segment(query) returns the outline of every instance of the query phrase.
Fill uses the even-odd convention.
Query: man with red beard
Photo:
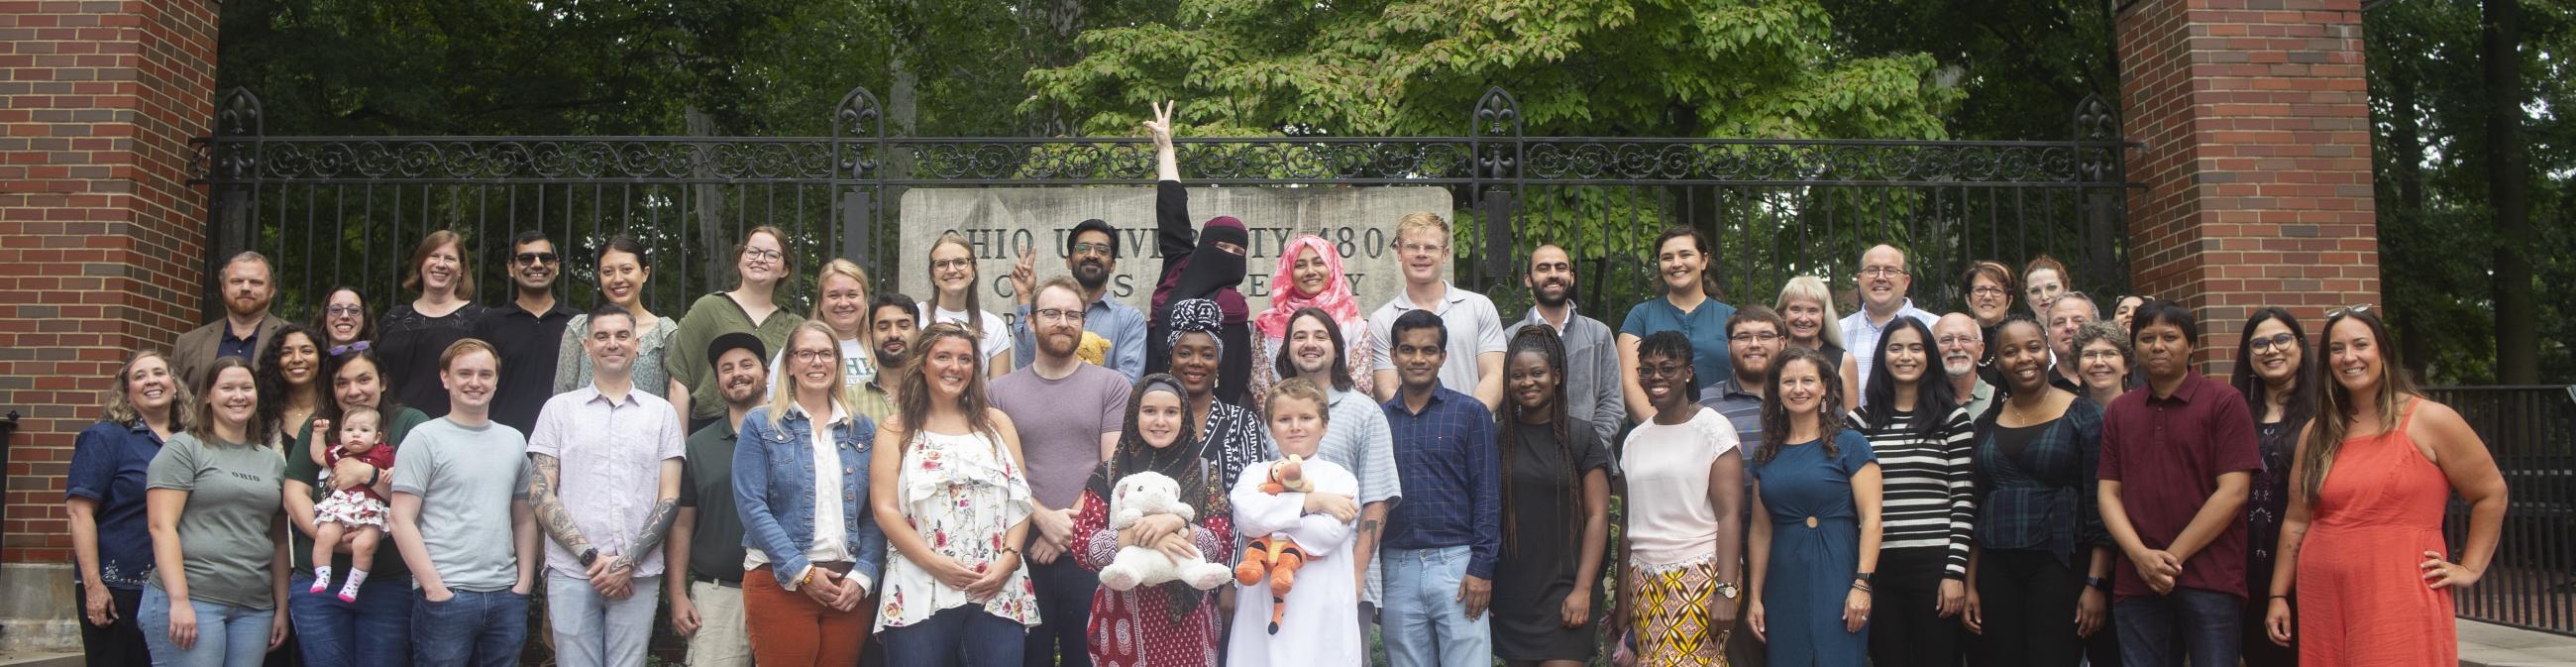
[[[269,312],[274,291],[274,270],[268,259],[259,253],[246,251],[231,258],[222,270],[220,289],[226,317],[182,334],[173,345],[171,362],[177,374],[190,386],[199,386],[202,373],[220,357],[236,357],[251,361],[254,368],[265,360],[256,358],[265,340],[286,323]]]
[[[1088,619],[1099,578],[1067,555],[1084,483],[1114,450],[1123,431],[1131,385],[1120,372],[1082,362],[1075,354],[1081,339],[1086,311],[1085,294],[1072,278],[1058,277],[1037,284],[1028,322],[1037,343],[1033,362],[991,382],[988,392],[991,406],[1007,415],[1018,428],[1033,505],[1030,521],[1035,529],[1026,547],[1029,573],[1040,615],[1046,621],[1027,635],[1026,664],[1089,667]]]

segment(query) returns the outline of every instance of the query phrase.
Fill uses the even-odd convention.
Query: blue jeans
[[[1020,623],[985,612],[980,605],[967,605],[937,612],[929,619],[907,626],[885,628],[879,635],[885,649],[886,664],[907,667],[1022,667],[1027,631]]]
[[[1491,660],[1490,614],[1470,621],[1458,595],[1470,556],[1470,547],[1460,546],[1418,550],[1387,549],[1380,552],[1384,584],[1381,623],[1384,643],[1393,667],[1489,667]]]
[[[1051,564],[1041,565],[1033,563],[1027,566],[1043,624],[1029,630],[1024,656],[1025,667],[1092,667],[1088,652],[1087,624],[1093,597],[1099,586],[1097,574],[1079,566],[1070,554],[1065,554]]]
[[[417,597],[412,614],[411,641],[414,650],[413,659],[418,667],[513,667],[517,664],[527,636],[528,596],[506,590],[478,591],[454,590],[454,598],[441,602],[429,601],[425,592]]]
[[[317,593],[310,592],[312,577],[310,571],[295,572],[289,588],[289,615],[296,634],[298,648],[307,665],[363,665],[367,667],[407,667],[411,664],[410,625],[417,594],[407,577],[373,578],[361,585],[358,603],[341,602],[335,589]]]
[[[2114,604],[2112,619],[2117,628],[2122,667],[2183,667],[2187,655],[2191,665],[2236,665],[2240,656],[2242,598],[2231,594],[2203,589],[2176,587],[2170,594],[2125,599]]]
[[[610,599],[600,595],[587,579],[550,572],[545,577],[548,598],[547,613],[553,630],[556,667],[643,667],[654,626],[661,590],[662,577],[633,577],[631,594],[623,599]]]
[[[183,650],[170,640],[172,598],[157,586],[145,586],[137,613],[154,667],[259,667],[265,658],[274,611],[202,601],[187,601],[195,615],[196,637],[191,647]]]

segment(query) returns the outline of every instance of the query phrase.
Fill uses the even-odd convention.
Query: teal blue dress
[[[1841,612],[1858,567],[1858,517],[1849,477],[1876,461],[1867,441],[1859,432],[1845,428],[1835,436],[1836,456],[1829,458],[1817,441],[1784,445],[1770,462],[1755,462],[1752,472],[1772,526],[1768,566],[1762,601],[1766,610],[1767,662],[1777,667],[1858,666],[1867,664],[1867,630],[1846,633]]]

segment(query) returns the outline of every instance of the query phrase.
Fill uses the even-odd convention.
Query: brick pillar
[[[67,563],[71,558],[62,494],[74,435],[100,417],[100,397],[129,349],[166,346],[199,318],[206,251],[204,189],[187,184],[195,152],[188,140],[209,133],[213,97],[217,4],[202,0],[0,1],[0,159],[0,294],[0,413],[15,411],[25,418],[8,454],[4,542],[0,542],[0,560],[15,563]]]
[[[2326,308],[2357,303],[2381,303],[2360,0],[2127,0],[2116,18],[2126,138],[2143,144],[2128,166],[2128,175],[2146,186],[2128,199],[2132,285],[2142,292],[2193,306],[2204,326],[2199,348],[2208,373],[2227,373],[2244,320],[2264,305],[2289,307],[2315,332]]]

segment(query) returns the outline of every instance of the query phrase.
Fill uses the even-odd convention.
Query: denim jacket
[[[737,441],[732,478],[739,513],[745,528],[744,546],[764,552],[781,587],[793,586],[810,564],[804,554],[814,535],[814,461],[812,444],[814,421],[800,410],[792,411],[772,426],[766,405],[747,412]],[[864,575],[872,591],[879,580],[886,550],[886,539],[874,519],[867,489],[875,425],[867,416],[852,413],[847,426],[833,429],[842,471],[843,518],[855,564],[851,572]]]

